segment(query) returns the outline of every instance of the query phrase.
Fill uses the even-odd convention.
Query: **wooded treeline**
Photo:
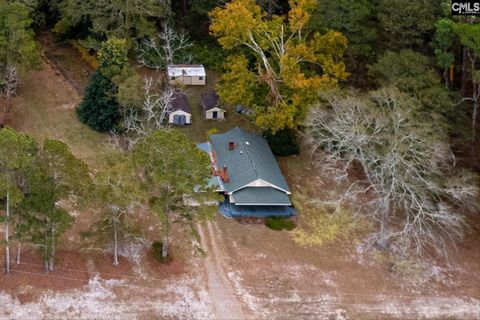
[[[241,105],[250,110],[252,120],[270,136],[285,134],[290,142],[301,136],[324,157],[325,166],[342,167],[335,174],[347,178],[350,166],[360,166],[366,181],[355,181],[339,201],[348,201],[361,195],[375,195],[361,210],[378,225],[376,231],[365,240],[367,244],[404,253],[419,252],[429,247],[445,252],[447,240],[460,239],[469,222],[465,214],[478,207],[478,178],[467,167],[478,169],[478,111],[480,95],[480,22],[476,17],[451,17],[449,0],[412,1],[408,0],[237,0],[227,1],[187,0],[178,1],[154,0],[97,1],[87,0],[0,0],[0,93],[8,99],[16,94],[17,74],[39,65],[39,48],[34,35],[46,30],[52,31],[58,42],[70,41],[89,56],[96,70],[77,110],[79,119],[94,129],[128,140],[127,150],[139,150],[153,136],[165,131],[165,119],[174,89],[150,79],[142,79],[129,62],[132,58],[145,67],[160,70],[170,63],[201,63],[220,75],[216,88],[223,103],[232,107]],[[173,201],[165,196],[172,190],[170,185],[154,185],[168,176],[167,172],[157,172],[143,182],[164,195],[151,194],[149,201],[152,210],[160,210],[159,200],[163,203]],[[122,205],[109,208],[116,216],[103,221],[118,221]],[[459,164],[459,154],[466,159]]]

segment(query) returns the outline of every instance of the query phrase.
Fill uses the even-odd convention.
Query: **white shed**
[[[186,85],[206,85],[206,73],[203,65],[169,65],[167,68],[168,83],[171,85],[181,84]]]
[[[219,107],[219,97],[215,91],[211,90],[206,92],[201,95],[201,103],[205,118],[208,119],[223,120],[225,117],[225,110]]]
[[[187,96],[182,92],[176,92],[172,102],[169,114],[169,123],[177,125],[187,125],[192,123],[192,117],[191,110],[189,105]]]

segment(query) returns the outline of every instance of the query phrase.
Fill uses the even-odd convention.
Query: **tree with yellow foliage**
[[[254,0],[233,0],[224,7],[214,9],[211,13],[212,23],[209,29],[224,49],[233,51],[237,53],[228,59],[226,67],[227,71],[221,78],[217,88],[221,99],[230,104],[242,104],[254,108],[256,123],[263,128],[275,131],[297,127],[303,119],[310,104],[315,100],[319,91],[333,87],[348,77],[342,57],[347,47],[347,40],[340,32],[330,31],[324,34],[303,32],[316,5],[316,0],[289,0],[291,10],[286,18],[278,15],[268,16]]]

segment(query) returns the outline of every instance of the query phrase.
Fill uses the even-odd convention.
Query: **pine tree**
[[[92,77],[88,86],[83,100],[77,111],[79,119],[93,129],[102,132],[106,132],[115,128],[118,124],[121,117],[119,108],[120,108],[116,98],[117,88],[115,84],[107,77],[102,72],[99,68]]]

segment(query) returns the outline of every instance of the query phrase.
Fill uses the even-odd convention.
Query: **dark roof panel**
[[[191,114],[191,111],[187,96],[184,92],[176,91],[172,100],[171,105],[170,111],[176,111],[181,110]]]
[[[205,92],[201,95],[201,104],[204,111],[206,111],[218,106],[219,98],[218,94],[215,91],[212,90]]]

